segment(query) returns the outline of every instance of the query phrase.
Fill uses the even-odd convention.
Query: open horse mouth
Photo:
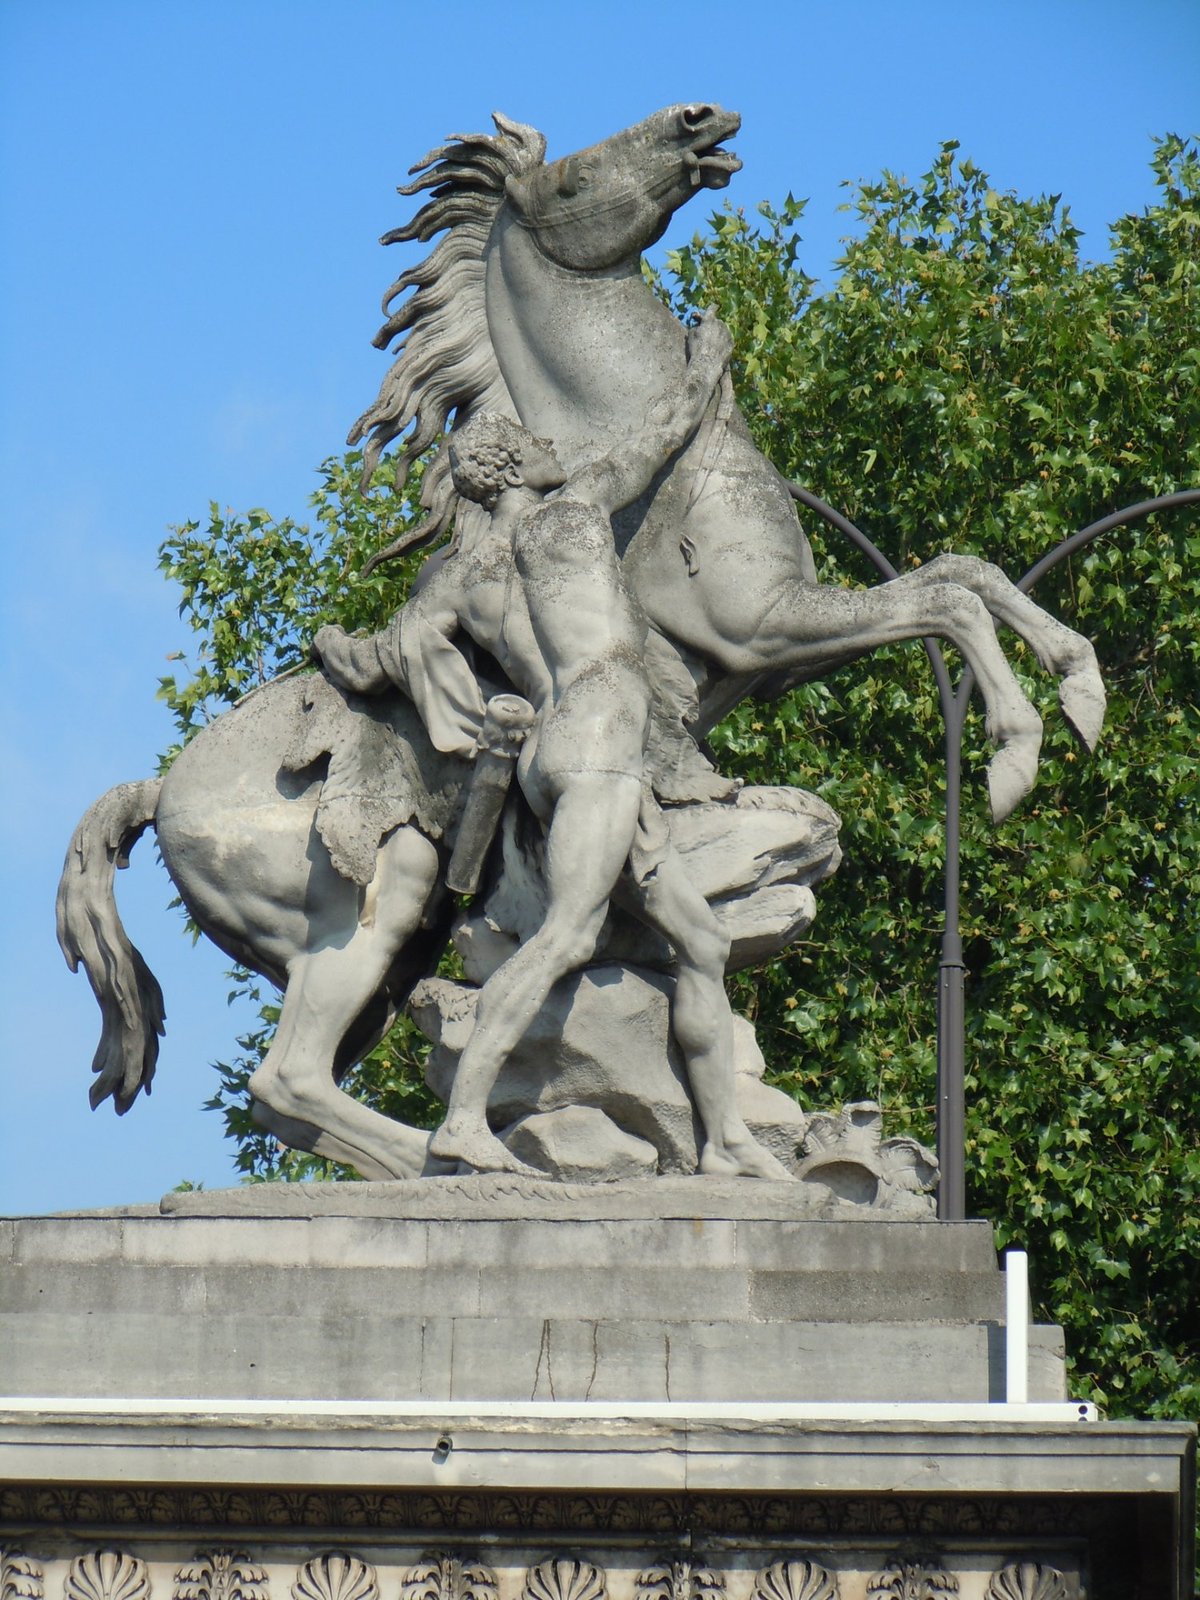
[[[685,163],[692,174],[694,185],[715,189],[726,187],[734,174],[742,168],[742,162],[734,153],[725,150],[719,142],[700,150],[686,152]]]
[[[694,187],[723,188],[743,165],[738,157],[723,147],[722,141],[736,134],[742,125],[740,116],[713,106],[699,105],[684,107],[683,112],[684,127],[698,141],[708,136],[708,143],[698,142],[684,153],[684,160]]]

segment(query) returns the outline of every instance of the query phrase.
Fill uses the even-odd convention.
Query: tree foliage
[[[981,719],[968,722],[962,885],[968,986],[968,1207],[1033,1254],[1040,1314],[1066,1327],[1075,1389],[1121,1415],[1200,1415],[1200,1217],[1200,990],[1196,909],[1200,901],[1200,635],[1200,512],[1178,511],[1110,534],[1044,580],[1036,598],[1096,641],[1112,698],[1106,741],[1090,762],[1073,747],[1044,674],[1015,638],[1003,641],[1048,725],[1042,774],[1032,799],[997,831],[987,825],[980,774],[987,756]],[[1115,507],[1200,482],[1200,162],[1194,145],[1169,137],[1155,147],[1156,204],[1113,225],[1111,259],[1088,264],[1061,198],[1022,199],[998,190],[949,143],[917,184],[889,173],[851,192],[857,227],[826,290],[799,268],[801,202],[724,213],[668,261],[658,288],[681,315],[713,303],[736,336],[735,382],[757,441],[781,470],[847,512],[903,570],[949,548],[988,556],[1016,578],[1066,535]],[[882,1101],[892,1130],[933,1136],[935,978],[941,922],[943,775],[941,718],[926,659],[917,646],[883,653],[770,705],[742,705],[711,736],[722,769],[750,780],[815,788],[844,816],[845,866],[820,895],[820,915],[807,941],[735,983],[735,1004],[754,1019],[775,1080],[810,1106],[869,1097]],[[353,581],[364,559],[412,515],[414,486],[357,493],[355,460],[326,462],[310,527],[255,512],[186,525],[164,547],[163,570],[180,585],[199,649],[186,675],[162,684],[184,736],[259,679],[293,663],[321,621],[378,627],[398,603],[414,563]],[[402,1024],[357,1074],[361,1092],[407,1121],[428,1118],[413,1032]],[[308,1159],[278,1156],[240,1108],[266,1033],[248,1036],[218,1095],[248,1173],[270,1177],[312,1170]],[[808,523],[825,582],[874,582],[865,560],[827,529]]]

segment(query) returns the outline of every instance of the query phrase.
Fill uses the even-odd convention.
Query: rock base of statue
[[[1189,1595],[1193,1430],[1182,1424],[1106,1423],[1066,1400],[1062,1338],[1055,1328],[1030,1329],[1029,1405],[1004,1404],[1004,1293],[987,1226],[872,1218],[813,1220],[799,1184],[671,1178],[576,1187],[497,1177],[388,1184],[274,1186],[167,1197],[162,1206],[4,1222],[0,1320],[0,1559],[10,1600],[669,1600],[1102,1599],[1106,1595]]]

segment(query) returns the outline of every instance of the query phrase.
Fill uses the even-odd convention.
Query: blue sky
[[[385,361],[370,345],[381,291],[400,268],[375,240],[409,213],[393,186],[442,134],[483,127],[495,107],[546,131],[552,156],[573,150],[675,101],[709,98],[743,113],[734,204],[808,195],[803,266],[826,278],[849,220],[840,183],[890,167],[916,176],[950,136],[1003,188],[1065,195],[1091,255],[1104,254],[1108,221],[1151,200],[1151,135],[1200,128],[1199,0],[873,3],[869,0],[573,5],[281,0],[6,0],[0,11],[0,320],[2,521],[7,581],[3,597],[5,883],[0,954],[6,996],[0,1012],[0,1214],[152,1200],[185,1177],[216,1187],[232,1180],[219,1118],[199,1109],[215,1085],[209,1061],[230,1051],[237,1018],[226,1006],[222,957],[185,939],[152,845],[144,841],[118,887],[124,918],[166,991],[168,1028],[154,1094],[120,1120],[86,1106],[99,1017],[84,977],[68,975],[53,939],[53,895],[66,843],[82,810],[112,783],[148,775],[172,731],[153,690],[169,655],[189,642],[155,558],[168,524],[204,514],[208,501],[302,516],[320,459],[340,449],[347,427],[375,394]],[[677,220],[676,243],[702,222],[707,197]]]

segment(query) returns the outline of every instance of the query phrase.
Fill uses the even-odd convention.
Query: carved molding
[[[1059,1569],[1030,1561],[1008,1564],[994,1574],[988,1584],[985,1600],[1070,1600],[1070,1593],[1066,1577]]]
[[[402,1600],[497,1600],[498,1584],[495,1571],[481,1562],[468,1560],[443,1552],[428,1552],[410,1569],[401,1586]]]
[[[868,1579],[867,1600],[948,1600],[959,1593],[958,1579],[952,1573],[935,1564],[938,1558],[926,1555],[922,1557],[898,1554],[887,1563],[884,1569]]]
[[[706,1567],[697,1567],[688,1561],[664,1559],[661,1564],[646,1568],[636,1575],[634,1583],[634,1600],[723,1600],[725,1589],[725,1578],[722,1573]]]
[[[40,1563],[16,1548],[0,1545],[0,1600],[44,1600],[44,1570]]]
[[[121,1529],[121,1537],[132,1537],[140,1528],[179,1531],[194,1538],[248,1539],[255,1529],[265,1533],[306,1528],[411,1534],[418,1545],[442,1532],[518,1534],[619,1534],[645,1537],[652,1549],[660,1539],[684,1536],[785,1537],[806,1541],[867,1536],[897,1540],[995,1537],[1023,1550],[1044,1539],[1108,1536],[1125,1511],[1108,1497],[1037,1496],[930,1499],[926,1497],[849,1498],[832,1495],[557,1494],[459,1490],[448,1491],[157,1487],[82,1487],[58,1484],[0,1484],[0,1522],[24,1540],[33,1526],[104,1530]]]
[[[301,1566],[291,1589],[293,1600],[380,1600],[376,1569],[354,1556],[336,1552],[329,1552],[309,1560]]]
[[[548,1558],[528,1570],[523,1591],[523,1600],[606,1600],[607,1594],[604,1571],[582,1558]]]
[[[198,1551],[192,1563],[179,1567],[175,1574],[173,1600],[270,1600],[266,1569],[251,1562],[244,1552],[227,1549],[215,1549],[208,1551]]]
[[[819,1564],[802,1559],[791,1559],[776,1562],[761,1570],[755,1577],[754,1600],[838,1600],[839,1590],[837,1577]]]
[[[142,1559],[112,1550],[102,1550],[79,1556],[72,1562],[64,1583],[64,1600],[149,1600],[150,1586],[148,1566]]]

